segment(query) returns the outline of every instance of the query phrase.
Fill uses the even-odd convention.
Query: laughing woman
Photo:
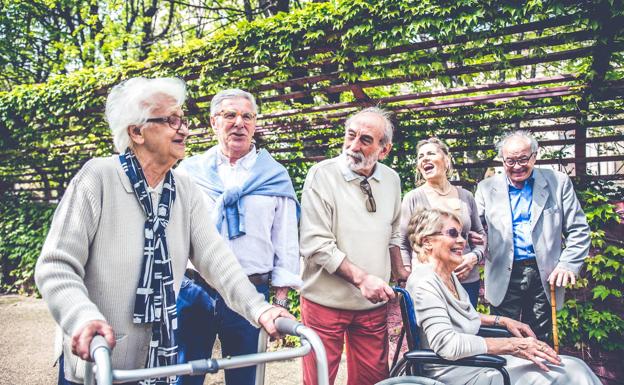
[[[417,145],[417,167],[416,171],[417,181],[425,181],[421,186],[407,193],[403,199],[401,214],[401,251],[404,264],[409,265],[419,262],[413,255],[411,246],[407,236],[407,229],[409,221],[415,211],[419,208],[437,208],[452,212],[462,220],[463,226],[460,233],[465,237],[472,231],[471,239],[476,240],[475,244],[471,246],[466,242],[462,255],[462,262],[455,271],[464,289],[468,292],[471,304],[476,308],[480,284],[477,264],[482,260],[485,250],[484,240],[485,234],[478,215],[475,201],[473,195],[468,191],[458,186],[453,186],[448,179],[452,173],[453,168],[448,148],[443,142],[436,138],[421,140]]]
[[[412,296],[421,338],[421,348],[431,349],[442,358],[453,361],[466,357],[484,353],[502,355],[506,360],[506,367],[513,385],[601,385],[600,381],[584,362],[574,357],[558,356],[553,349],[544,342],[538,341],[529,326],[510,318],[479,314],[469,302],[466,292],[457,280],[455,272],[458,266],[463,263],[463,251],[466,242],[461,234],[463,228],[459,217],[452,213],[437,209],[419,209],[408,223],[408,237],[415,254],[421,263],[414,265],[411,275],[407,282],[407,289]],[[428,364],[424,369],[424,375],[448,385],[501,385],[503,381],[501,374],[492,368],[447,366]],[[507,338],[484,338],[476,335],[480,326],[504,326],[515,337]]]

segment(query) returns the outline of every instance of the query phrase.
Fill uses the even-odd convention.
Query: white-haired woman
[[[417,161],[416,174],[418,182],[423,182],[421,186],[407,193],[403,198],[401,214],[401,233],[402,237],[401,250],[404,264],[409,265],[418,261],[413,258],[411,245],[407,238],[407,225],[414,212],[419,208],[438,208],[453,212],[461,219],[463,224],[461,232],[465,237],[472,232],[471,238],[476,241],[472,246],[466,243],[462,255],[462,262],[457,268],[456,273],[460,281],[468,293],[471,304],[476,308],[478,299],[480,286],[480,278],[477,265],[483,258],[485,251],[485,232],[479,218],[475,201],[472,193],[458,186],[453,186],[449,181],[453,168],[448,148],[445,143],[436,138],[421,140],[417,145]]]
[[[119,155],[93,159],[86,163],[72,180],[58,207],[36,268],[36,283],[64,335],[59,376],[59,384],[82,382],[85,360],[89,359],[89,344],[95,334],[102,334],[113,349],[113,367],[121,369],[177,364],[177,348],[174,335],[177,325],[175,298],[189,258],[209,283],[221,293],[228,303],[251,322],[262,325],[270,333],[276,335],[273,320],[279,316],[289,316],[282,308],[271,307],[250,283],[234,256],[219,236],[214,227],[207,224],[208,212],[201,193],[188,178],[171,169],[184,156],[188,127],[182,107],[187,89],[183,81],[175,78],[133,78],[113,87],[106,102],[106,115]],[[176,378],[161,378],[157,384],[175,383]]]
[[[420,263],[413,265],[411,275],[407,282],[407,289],[412,296],[423,348],[432,350],[445,359],[454,360],[469,356],[486,353],[504,355],[507,361],[506,368],[510,375],[512,384],[555,385],[599,385],[600,381],[584,362],[573,357],[558,356],[550,346],[536,339],[529,326],[506,317],[497,317],[478,313],[468,300],[467,293],[459,282],[455,271],[463,261],[463,252],[466,241],[461,235],[463,227],[459,217],[454,213],[437,209],[418,209],[408,223],[408,239]],[[449,366],[429,365],[425,367],[426,375],[448,385],[493,385],[502,384],[502,376],[495,369]],[[475,335],[481,325],[486,326],[500,325],[507,328],[515,337],[507,338],[485,338]]]

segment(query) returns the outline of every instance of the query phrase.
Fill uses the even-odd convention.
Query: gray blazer
[[[590,247],[590,230],[584,213],[576,196],[570,178],[565,174],[554,170],[537,168],[533,170],[534,179],[533,198],[531,213],[532,227],[532,238],[543,287],[547,294],[550,288],[547,278],[554,269],[559,266],[578,274]],[[508,288],[513,262],[513,245],[511,212],[508,194],[508,181],[505,174],[499,174],[481,181],[478,185],[475,197],[480,218],[486,229],[488,236],[488,253],[485,264],[485,298],[494,306],[501,305]],[[557,288],[556,295],[558,309],[563,305],[564,288]]]

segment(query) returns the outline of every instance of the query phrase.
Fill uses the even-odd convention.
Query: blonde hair
[[[450,154],[448,146],[444,142],[439,139],[435,137],[425,139],[421,140],[417,143],[416,150],[417,154],[421,148],[427,144],[432,144],[445,156],[446,160],[446,175],[447,179],[451,178],[453,174],[453,163]],[[424,183],[424,179],[417,166],[415,168],[415,177],[417,186]]]
[[[425,238],[441,231],[443,227],[443,221],[446,219],[451,219],[457,221],[461,225],[462,223],[459,217],[454,213],[442,209],[434,208],[424,209],[426,208],[418,208],[413,214],[409,222],[407,230],[407,234],[410,246],[421,262],[427,262],[427,259],[423,251],[423,246]]]

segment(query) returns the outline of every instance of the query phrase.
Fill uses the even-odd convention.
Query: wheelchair
[[[408,291],[401,287],[396,286],[392,289],[398,294],[403,325],[390,371],[390,378],[400,378],[404,376],[423,376],[423,364],[437,364],[449,366],[457,366],[487,368],[495,369],[501,373],[505,385],[510,385],[510,377],[505,367],[507,360],[499,355],[482,354],[464,358],[454,361],[444,359],[429,349],[420,349],[420,336],[412,299]],[[505,329],[490,327],[481,327],[478,334],[483,337],[511,337],[510,333]],[[408,350],[399,360],[402,342],[406,335]]]

